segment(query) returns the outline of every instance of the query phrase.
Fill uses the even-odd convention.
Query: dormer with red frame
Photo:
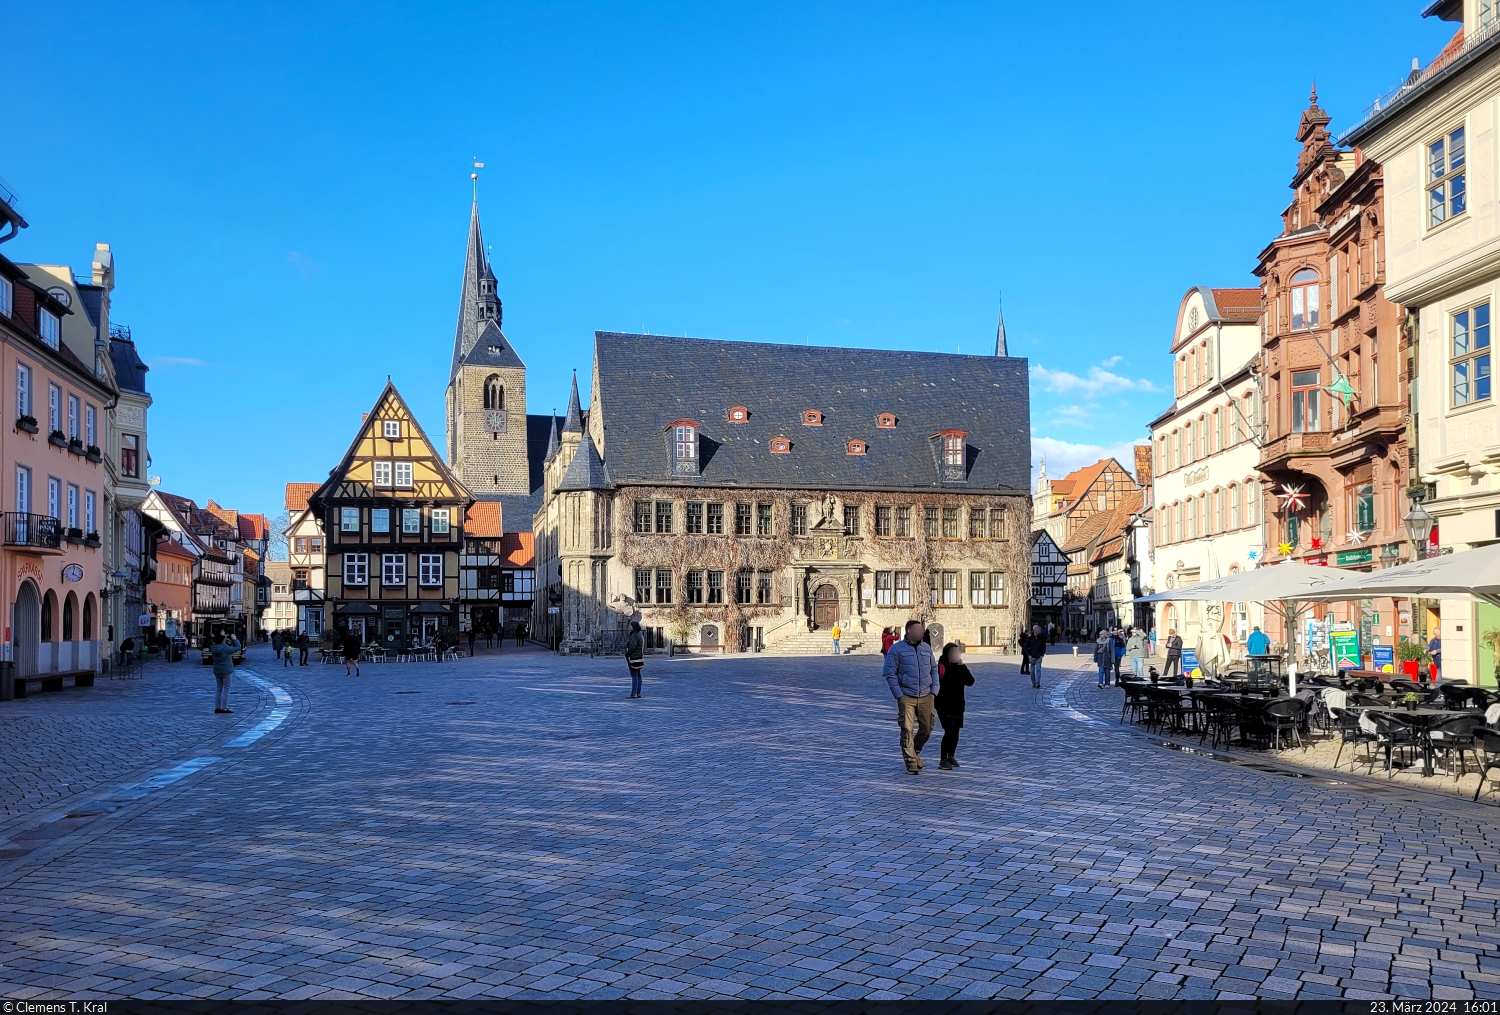
[[[956,429],[945,429],[930,435],[929,439],[940,480],[944,485],[955,484],[966,484],[968,480],[968,458],[967,431]]]
[[[847,454],[853,456],[862,456],[867,454],[867,442],[861,439],[852,439],[847,442]]]
[[[897,421],[895,414],[888,412],[882,412],[877,417],[876,422],[877,428],[884,429],[895,429]]]
[[[785,435],[778,435],[773,437],[770,443],[770,449],[772,454],[789,454],[791,449],[791,443],[789,438]]]
[[[749,411],[747,407],[742,405],[734,405],[729,408],[727,412],[727,418],[730,423],[746,423],[749,419]]]
[[[807,426],[821,426],[823,423],[823,414],[820,410],[814,409],[805,409],[802,414],[802,425]]]
[[[702,424],[695,419],[683,418],[668,423],[663,431],[666,441],[666,450],[669,461],[670,474],[675,477],[682,476],[697,476],[700,472],[700,458],[702,434]]]

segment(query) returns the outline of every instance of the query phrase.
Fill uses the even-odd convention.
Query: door
[[[837,591],[833,586],[824,584],[815,589],[813,607],[813,616],[814,628],[825,629],[831,628],[840,618],[840,605]]]
[[[37,597],[35,585],[28,581],[21,583],[14,609],[13,618],[14,656],[17,677],[34,676],[38,671],[38,652],[40,636],[40,605]]]

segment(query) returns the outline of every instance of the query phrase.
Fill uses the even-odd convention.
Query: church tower
[[[479,499],[531,493],[528,461],[525,365],[501,330],[502,308],[495,279],[484,247],[476,198],[472,210],[449,384],[446,392],[448,463],[461,482]]]

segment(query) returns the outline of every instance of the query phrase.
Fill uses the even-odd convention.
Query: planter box
[[[39,431],[39,424],[34,418],[28,417],[20,417],[16,423],[16,429],[35,436]]]
[[[84,447],[81,441],[76,439],[69,442],[66,449],[71,453],[82,457],[85,453]]]
[[[60,431],[54,431],[49,436],[48,443],[61,448],[65,448],[68,444],[68,440],[65,434]]]
[[[102,462],[102,453],[100,448],[96,446],[89,446],[85,452],[85,456],[88,461],[97,464]]]

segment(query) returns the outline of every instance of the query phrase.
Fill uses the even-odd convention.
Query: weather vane
[[[472,163],[473,172],[471,172],[471,180],[473,183],[473,199],[477,204],[477,186],[478,174],[477,170],[484,168],[484,162],[471,159]]]

